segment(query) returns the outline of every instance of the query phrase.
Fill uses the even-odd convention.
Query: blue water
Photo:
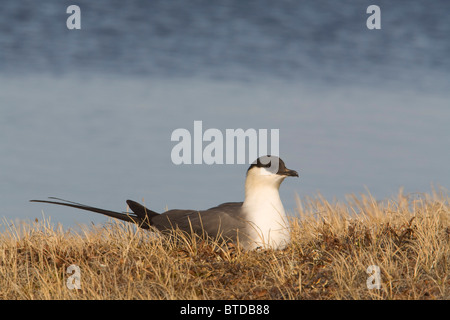
[[[81,30],[68,30],[66,9],[72,2],[56,0],[38,4],[34,1],[5,1],[0,12],[0,215],[8,220],[41,218],[41,212],[67,227],[82,223],[107,221],[103,217],[70,209],[28,203],[29,199],[54,196],[115,210],[125,210],[125,199],[142,200],[155,211],[163,211],[166,207],[202,209],[222,202],[242,200],[246,165],[174,165],[169,158],[175,143],[169,140],[173,129],[184,128],[193,131],[193,120],[202,120],[204,128],[280,129],[280,152],[288,167],[300,171],[300,179],[287,179],[280,189],[287,211],[295,211],[295,196],[315,196],[319,190],[327,199],[344,199],[346,194],[364,192],[366,187],[378,199],[395,196],[401,186],[408,192],[429,192],[432,184],[448,188],[450,153],[450,36],[450,1],[410,1],[403,3],[388,1],[188,1],[76,1],[81,9]],[[381,7],[381,30],[368,30],[366,9],[372,3]]]

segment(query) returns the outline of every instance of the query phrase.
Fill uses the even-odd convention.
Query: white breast
[[[248,245],[251,249],[259,247],[277,249],[283,249],[290,241],[290,235],[287,218],[279,195],[279,186],[286,176],[276,174],[263,168],[254,167],[248,170],[245,186],[245,200],[242,207],[245,218],[248,222],[247,236],[251,238],[250,244]]]
[[[278,191],[278,186],[263,185],[265,186],[259,186],[250,190],[246,190],[246,198],[243,205],[243,209],[247,220],[249,224],[249,229],[248,234],[254,242],[253,247],[259,247],[277,249],[283,249],[290,241],[290,235],[288,221]]]

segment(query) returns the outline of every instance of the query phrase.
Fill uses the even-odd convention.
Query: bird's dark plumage
[[[98,208],[54,197],[49,197],[53,200],[30,200],[30,202],[36,202],[53,204],[71,207],[102,214],[110,217],[137,224],[140,228],[147,229],[153,227],[161,231],[168,231],[176,229],[185,230],[190,230],[194,233],[202,235],[207,235],[211,237],[222,237],[236,240],[239,231],[245,228],[245,220],[230,216],[227,211],[230,209],[235,210],[240,210],[242,206],[243,202],[232,202],[224,203],[216,207],[201,211],[193,210],[185,210],[175,209],[167,211],[161,214],[157,213],[134,201],[130,200],[126,201],[129,207],[134,212],[117,212]],[[222,228],[222,221],[224,218],[228,224],[231,222],[237,227],[231,230],[228,228]],[[209,223],[206,225],[202,224],[203,217],[207,217]]]

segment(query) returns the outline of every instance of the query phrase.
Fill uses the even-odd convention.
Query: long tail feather
[[[53,197],[48,197],[51,199],[58,200],[63,202],[44,200],[30,200],[30,202],[47,203],[76,208],[79,209],[99,213],[111,217],[125,221],[137,224],[144,229],[148,229],[150,226],[149,218],[143,219],[139,216],[141,215],[132,214],[124,212],[117,212],[103,209],[89,206],[82,204],[62,199]]]

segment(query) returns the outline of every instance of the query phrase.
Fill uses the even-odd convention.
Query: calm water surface
[[[82,29],[69,31],[65,26],[67,3],[54,0],[38,5],[30,1],[6,1],[0,13],[0,216],[9,220],[41,218],[41,210],[54,221],[69,227],[78,223],[105,222],[103,217],[70,209],[28,203],[29,199],[54,196],[115,210],[125,210],[125,199],[142,200],[155,211],[163,211],[166,207],[202,209],[227,201],[242,201],[247,165],[174,165],[169,157],[175,143],[169,139],[173,130],[183,127],[193,132],[193,120],[202,120],[204,128],[280,129],[280,154],[289,167],[300,171],[300,179],[286,179],[281,188],[281,195],[287,211],[295,211],[295,196],[315,196],[319,190],[327,199],[344,199],[345,194],[365,192],[365,186],[378,199],[395,196],[401,186],[408,192],[429,192],[432,184],[448,187],[450,154],[450,38],[449,1],[409,1],[407,5],[377,0],[382,12],[382,29],[370,31],[365,26],[367,1],[191,1],[188,7],[184,1],[78,1],[82,14]]]

